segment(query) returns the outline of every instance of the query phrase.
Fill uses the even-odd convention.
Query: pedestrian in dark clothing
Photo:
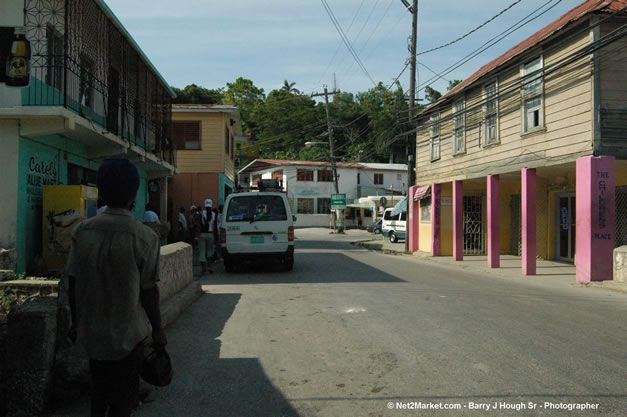
[[[101,215],[83,221],[73,231],[71,248],[66,266],[66,275],[69,281],[69,296],[72,319],[70,338],[83,345],[89,355],[92,386],[91,416],[128,417],[138,402],[140,369],[145,341],[150,334],[156,347],[163,347],[168,343],[161,320],[157,282],[159,278],[159,237],[150,229],[135,219],[131,212],[139,185],[138,171],[133,163],[125,159],[106,159],[100,166],[97,176],[99,194],[109,206]]]

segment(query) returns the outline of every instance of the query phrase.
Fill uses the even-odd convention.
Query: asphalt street
[[[343,242],[350,239],[314,230],[297,230],[295,270],[287,273],[270,265],[246,266],[236,273],[226,274],[218,264],[216,273],[202,283],[207,293],[188,309],[168,328],[169,348],[177,370],[172,386],[153,390],[147,403],[138,410],[137,416],[299,416],[516,415],[587,415],[622,416],[627,415],[627,294],[552,285],[549,278],[541,286],[429,264],[414,257],[386,255]],[[445,410],[437,407],[460,407]]]
[[[355,237],[332,235],[322,229],[297,229],[295,269],[288,273],[270,265],[243,266],[236,273],[226,274],[221,264],[215,265],[215,273],[201,281],[206,294],[184,311],[167,330],[175,374],[171,386],[153,389],[145,403],[133,415],[145,417],[242,416],[614,416],[627,416],[627,294],[595,288],[569,287],[546,276],[534,280],[512,279],[436,264],[414,256],[386,254],[348,243]],[[78,407],[86,412],[86,402]]]

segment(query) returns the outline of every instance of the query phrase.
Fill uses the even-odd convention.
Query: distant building
[[[239,108],[231,105],[196,104],[174,104],[172,108],[172,125],[173,139],[177,152],[177,166],[180,173],[169,181],[169,192],[173,209],[172,213],[176,214],[182,206],[189,212],[190,205],[200,205],[208,198],[212,199],[215,208],[223,204],[225,199],[235,189],[235,178],[236,138],[242,136],[242,132]]]
[[[308,227],[312,226],[329,227],[331,215],[331,194],[335,193],[331,165],[327,162],[256,159],[238,173],[243,184],[254,187],[260,179],[278,179],[287,195],[293,214],[298,218],[295,224],[298,227]],[[407,164],[348,163],[338,162],[337,167],[339,192],[346,195],[348,208],[345,212],[347,227],[357,226],[360,216],[364,225],[383,207],[380,203],[383,196],[387,201],[386,207],[401,199],[407,188]]]

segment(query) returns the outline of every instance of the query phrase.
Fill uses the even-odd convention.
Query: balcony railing
[[[29,87],[22,90],[22,104],[26,106],[62,106],[91,121],[98,129],[115,134],[126,141],[156,155],[171,164],[175,163],[174,148],[171,139],[171,96],[163,82],[129,38],[95,0],[25,0],[25,24],[32,51],[31,83]]]

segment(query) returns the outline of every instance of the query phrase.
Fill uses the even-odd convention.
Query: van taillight
[[[226,244],[226,230],[223,228],[221,228],[220,231],[220,241],[222,245]]]
[[[288,229],[288,241],[294,241],[294,228],[293,226],[289,226]]]

